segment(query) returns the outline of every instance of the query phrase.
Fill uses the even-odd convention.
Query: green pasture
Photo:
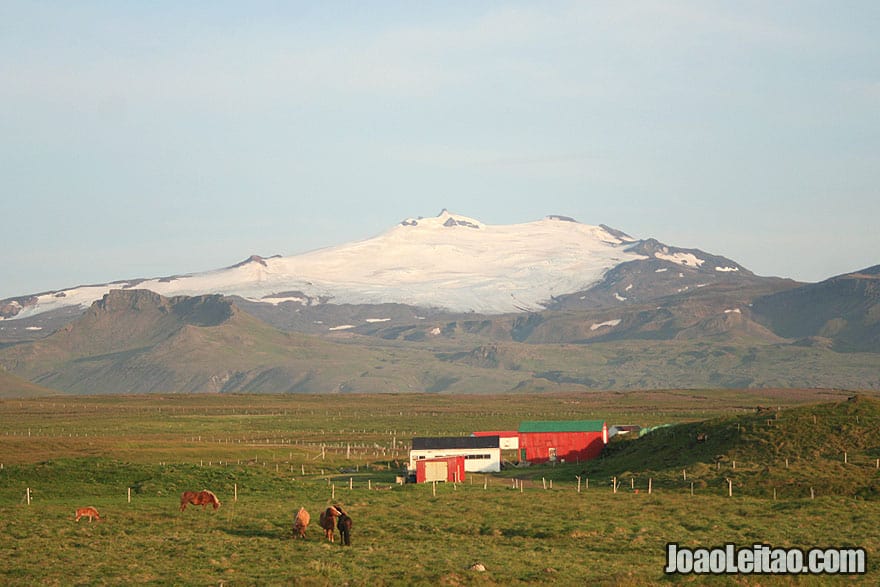
[[[552,396],[189,396],[55,397],[0,402],[0,585],[49,585],[505,585],[526,583],[636,585],[661,583],[772,584],[876,584],[880,567],[880,498],[874,490],[880,471],[870,468],[879,443],[873,402],[849,402],[841,391],[665,392]],[[600,461],[540,467],[510,467],[497,475],[470,474],[462,484],[398,485],[395,481],[413,435],[469,433],[474,430],[515,428],[521,419],[603,418],[612,423],[644,424],[682,423],[673,436],[644,438],[649,454],[630,441],[615,443]],[[869,573],[862,577],[664,576],[666,542],[695,546],[770,544],[775,547],[859,546],[867,549]],[[332,503],[341,504],[354,519],[351,548],[324,542],[316,525],[319,511]],[[211,488],[223,503],[218,511],[191,506],[179,512],[179,493]],[[292,518],[301,505],[313,515],[306,540],[291,538]],[[805,440],[824,420],[836,433],[833,449]],[[74,509],[87,505],[97,506],[104,520],[73,522]],[[847,450],[850,470],[834,468],[838,448]],[[709,441],[693,445],[693,430],[709,430]],[[770,418],[756,413],[755,405],[780,407]],[[813,406],[830,400],[846,409]],[[775,436],[763,436],[763,427],[773,427]],[[732,497],[724,480],[734,479]],[[803,488],[816,485],[812,498]],[[712,460],[722,449],[727,459]]]

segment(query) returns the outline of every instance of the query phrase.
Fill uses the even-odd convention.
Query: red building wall
[[[603,432],[522,432],[519,439],[521,458],[524,450],[524,457],[527,461],[537,463],[551,460],[551,449],[555,449],[555,457],[556,461],[576,462],[588,460],[598,457],[605,445]]]

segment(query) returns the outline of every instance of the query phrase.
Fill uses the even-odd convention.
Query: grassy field
[[[867,550],[869,573],[861,577],[784,577],[732,575],[710,578],[717,584],[876,584],[880,571],[880,497],[874,489],[880,472],[870,467],[880,445],[874,402],[847,402],[843,391],[671,391],[539,396],[468,396],[404,395],[360,396],[201,395],[62,397],[0,401],[0,581],[7,585],[118,585],[122,584],[229,585],[501,585],[541,582],[563,585],[602,584],[705,583],[707,576],[667,576],[663,574],[666,542],[695,546],[770,544],[775,547],[860,546]],[[638,442],[617,444],[599,461],[550,467],[510,468],[495,476],[471,475],[460,485],[401,485],[394,483],[413,435],[465,435],[474,430],[515,428],[522,419],[604,418],[611,424],[684,424]],[[316,524],[319,511],[332,503],[341,504],[355,520],[351,548],[321,540]],[[787,446],[785,437],[807,438],[825,423],[846,452],[851,475],[829,465],[839,454],[813,442]],[[224,503],[219,510],[178,509],[180,491],[211,488]],[[292,518],[301,505],[311,511],[313,523],[304,542],[291,539]],[[104,520],[73,522],[75,507],[96,505]],[[694,430],[709,430],[709,441],[693,448],[689,437]],[[756,414],[757,405],[773,407],[772,415]],[[815,478],[815,499],[802,491]],[[845,410],[813,405],[831,401]],[[723,479],[734,478],[732,498]],[[612,475],[621,483],[616,494],[611,487]],[[764,436],[763,427],[771,427],[775,436]],[[837,485],[817,481],[838,478]]]

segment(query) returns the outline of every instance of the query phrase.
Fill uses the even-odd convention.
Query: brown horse
[[[325,536],[330,542],[334,542],[334,531],[336,524],[336,519],[342,514],[335,506],[329,506],[326,510],[322,511],[319,517],[319,524],[324,530]]]
[[[352,520],[345,512],[340,509],[340,515],[337,521],[337,526],[340,533],[341,540],[345,546],[350,546],[350,535],[352,524]]]
[[[219,500],[214,493],[206,489],[198,492],[185,491],[181,494],[180,511],[185,511],[187,504],[198,505],[202,505],[203,509],[210,503],[216,511],[221,505]]]
[[[76,509],[75,516],[75,521],[79,521],[83,517],[88,517],[91,523],[93,519],[101,520],[100,516],[96,508],[90,506],[88,507],[83,507]]]
[[[305,533],[310,521],[310,514],[302,506],[295,517],[293,529],[294,537],[305,538]]]

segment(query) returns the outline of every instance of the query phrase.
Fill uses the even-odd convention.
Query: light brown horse
[[[187,504],[198,505],[202,505],[203,509],[210,503],[216,511],[221,505],[220,501],[213,492],[206,489],[198,492],[185,491],[181,494],[180,511],[185,511]]]
[[[88,517],[91,523],[93,519],[101,520],[100,516],[96,508],[89,506],[87,507],[83,507],[76,509],[75,516],[75,521],[79,521],[83,517]]]
[[[294,538],[305,538],[305,533],[310,521],[310,516],[303,506],[301,507],[298,512],[295,518],[293,528]]]
[[[334,530],[336,526],[336,519],[341,515],[340,511],[333,506],[329,506],[326,510],[322,511],[319,517],[319,524],[324,530],[325,536],[330,542],[334,542]]]

